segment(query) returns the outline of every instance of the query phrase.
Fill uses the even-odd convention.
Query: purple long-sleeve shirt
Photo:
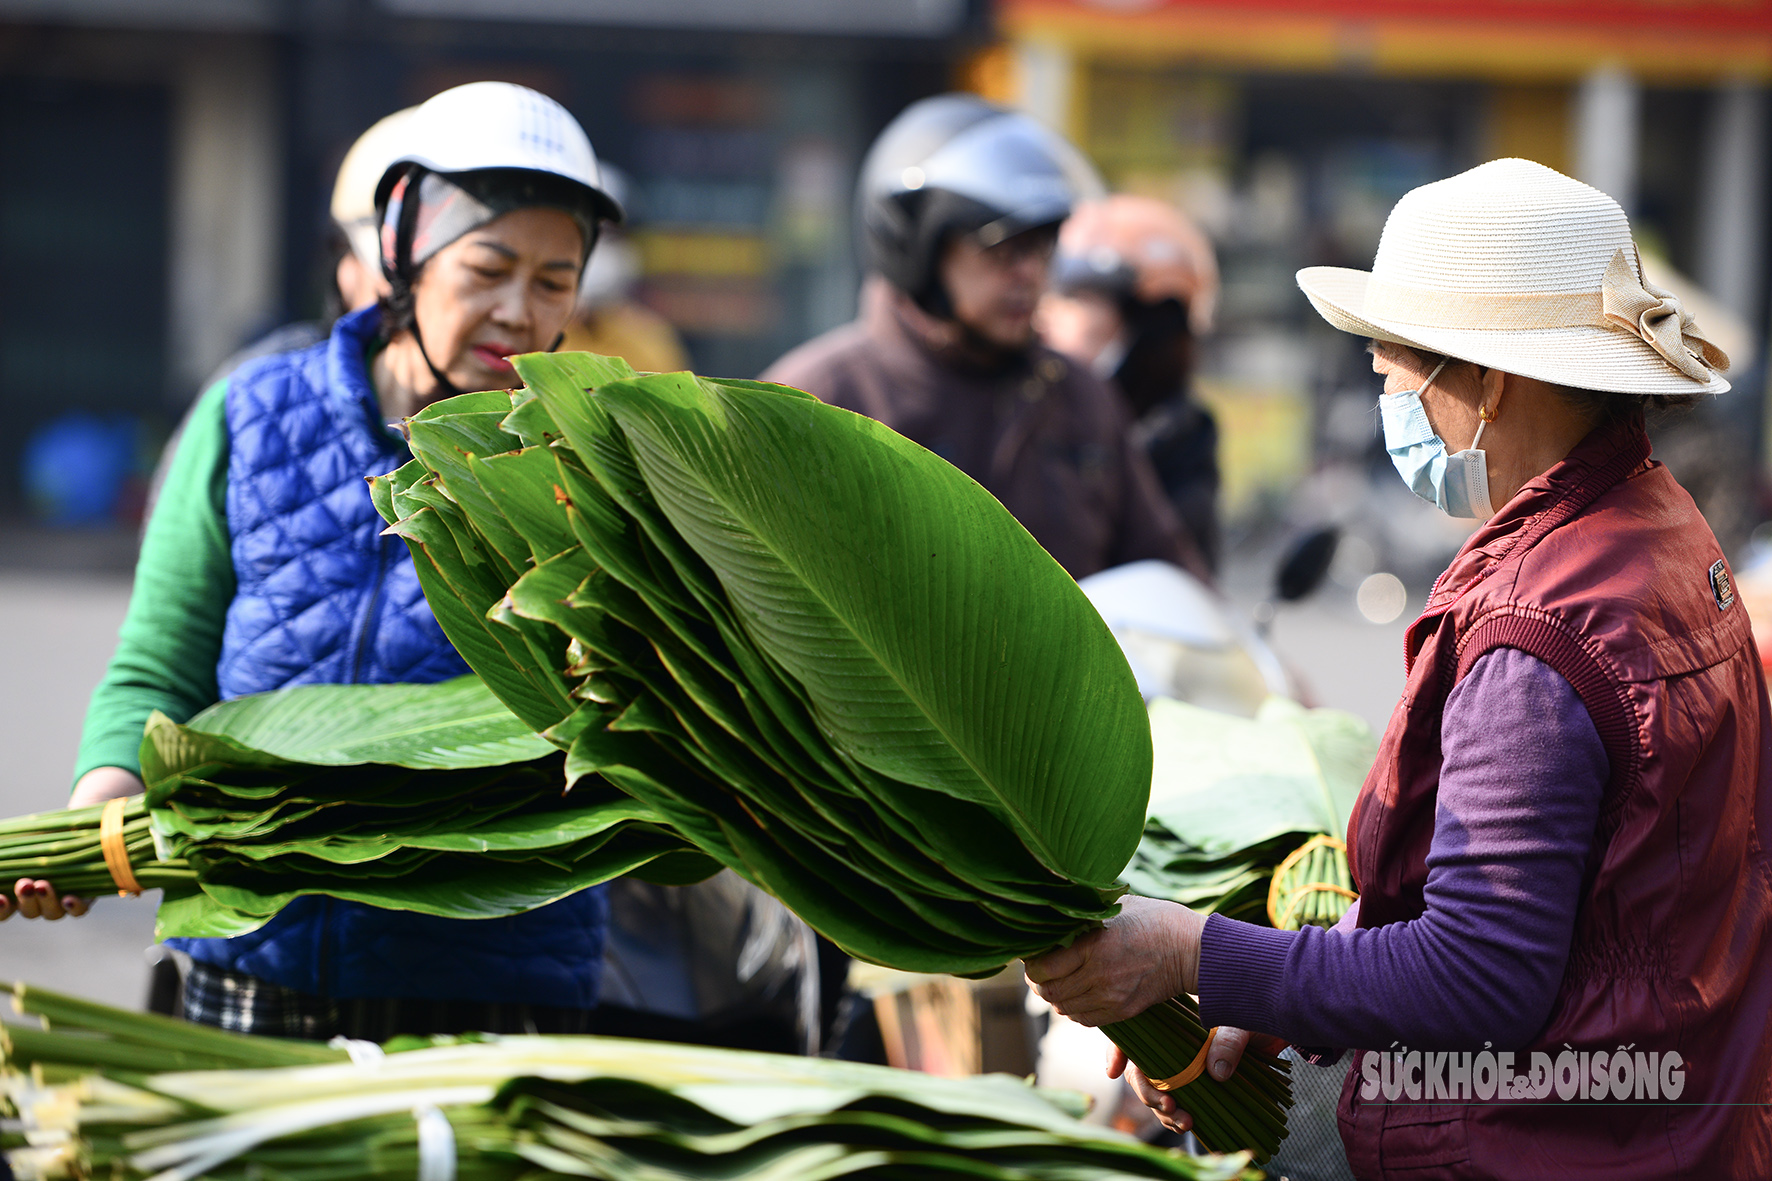
[[[1204,928],[1199,977],[1202,1020],[1274,1034],[1300,1045],[1386,1048],[1397,1042],[1415,1049],[1517,1049],[1529,1041],[1547,1019],[1566,965],[1585,866],[1610,765],[1590,716],[1567,681],[1542,661],[1516,649],[1498,649],[1481,657],[1450,694],[1441,717],[1443,760],[1421,917],[1379,928],[1279,931],[1212,916]]]

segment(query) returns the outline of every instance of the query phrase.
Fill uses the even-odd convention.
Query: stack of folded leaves
[[[1211,1181],[1261,1177],[1244,1156],[1200,1158],[1150,1147],[1117,1132],[1080,1123],[1079,1096],[1039,1090],[1005,1075],[952,1079],[842,1062],[595,1037],[402,1038],[382,1048],[360,1042],[329,1046],[242,1036],[19,987],[15,1003],[49,1028],[0,1027],[0,1091],[10,1119],[0,1123],[0,1144],[18,1181],[60,1181],[99,1176],[125,1181],[260,1181],[509,1181],[536,1176],[577,1176],[619,1181],[781,1181],[839,1177],[1096,1181],[1156,1178]]]
[[[1333,927],[1354,898],[1342,836],[1359,789],[1373,761],[1376,746],[1365,723],[1353,715],[1326,709],[1308,709],[1281,698],[1270,698],[1255,719],[1240,718],[1159,697],[1150,707],[1155,767],[1149,813],[1141,843],[1125,875],[1134,893],[1171,900],[1238,919],[1294,929],[1307,923]]]
[[[568,780],[598,774],[650,807],[701,849],[767,891],[854,956],[899,969],[981,975],[1066,942],[1114,912],[1120,873],[1137,846],[1150,785],[1150,730],[1135,681],[1111,634],[1073,580],[989,494],[949,464],[876,423],[781,387],[668,374],[637,377],[620,362],[574,354],[516,358],[526,389],[449,398],[408,421],[415,461],[371,485],[379,509],[410,547],[428,600],[456,648],[515,714],[565,750]],[[1282,1136],[1286,1078],[1274,1061],[1253,1056],[1227,1085],[1200,1076],[1203,1030],[1183,1002],[1108,1029],[1151,1077],[1223,1095],[1226,1112],[1203,1113],[1197,1129],[1210,1147],[1271,1150]]]
[[[0,881],[46,876],[62,891],[87,894],[162,887],[159,936],[233,936],[259,927],[295,897],[320,894],[449,917],[488,917],[523,912],[632,870],[666,882],[696,880],[719,868],[669,829],[652,810],[595,778],[566,795],[561,754],[512,715],[472,676],[438,685],[308,686],[218,704],[181,726],[156,714],[142,747],[146,795],[110,805],[0,821]]]

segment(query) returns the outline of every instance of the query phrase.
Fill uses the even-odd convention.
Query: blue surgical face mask
[[[1379,405],[1387,453],[1400,475],[1415,494],[1453,517],[1485,519],[1493,515],[1487,475],[1486,453],[1477,448],[1487,420],[1481,421],[1469,449],[1450,454],[1431,426],[1419,396],[1446,365],[1449,359],[1441,362],[1419,389],[1380,396]]]

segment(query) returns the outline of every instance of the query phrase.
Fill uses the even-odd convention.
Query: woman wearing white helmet
[[[391,292],[380,303],[340,318],[326,342],[249,362],[205,393],[181,441],[144,541],[130,607],[110,669],[92,699],[80,750],[74,805],[141,792],[137,751],[144,722],[155,708],[180,721],[216,701],[301,683],[432,682],[468,672],[431,617],[403,542],[383,535],[363,478],[395,469],[410,456],[395,423],[433,401],[460,391],[515,387],[509,355],[554,347],[572,311],[581,272],[602,223],[622,216],[599,182],[595,153],[578,124],[557,103],[524,87],[478,82],[439,94],[417,109],[401,130],[405,147],[380,181],[381,261]],[[191,961],[184,1010],[190,1019],[279,1037],[371,1037],[459,1030],[581,1030],[597,995],[607,906],[595,889],[530,914],[476,922],[448,920],[328,899],[300,900],[258,931],[234,940],[178,940]],[[17,910],[27,918],[84,913],[84,900],[60,897],[48,881],[20,881]]]
[[[407,148],[378,186],[382,267],[392,289],[386,300],[388,349],[375,360],[376,385],[385,409],[411,414],[431,400],[469,390],[513,388],[517,383],[508,355],[557,347],[575,305],[578,280],[604,221],[620,222],[622,210],[601,186],[597,161],[587,137],[564,109],[541,94],[511,84],[488,82],[454,88],[425,103],[409,130]]]

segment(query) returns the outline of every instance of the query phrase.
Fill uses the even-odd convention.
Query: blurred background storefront
[[[1732,553],[1761,515],[1763,410],[1768,168],[1765,82],[1772,73],[1772,5],[1754,0],[1476,1],[1453,5],[1434,0],[999,0],[996,23],[1002,40],[969,63],[976,87],[1028,107],[1078,139],[1114,186],[1178,202],[1214,237],[1225,276],[1220,332],[1210,348],[1200,389],[1225,426],[1226,511],[1247,531],[1280,516],[1334,518],[1350,528],[1343,575],[1387,568],[1414,584],[1433,576],[1467,530],[1430,509],[1416,511],[1376,446],[1373,379],[1356,341],[1326,328],[1298,292],[1292,274],[1306,264],[1369,266],[1388,210],[1406,190],[1499,156],[1526,156],[1597,185],[1626,206],[1651,266],[1729,336],[1737,393],[1658,431],[1658,451],[1699,499]]]
[[[331,178],[346,148],[374,119],[456,83],[491,78],[523,83],[559,99],[582,121],[602,157],[624,172],[640,271],[637,297],[674,325],[699,369],[751,376],[784,350],[852,315],[859,281],[848,223],[853,172],[871,137],[907,102],[950,86],[957,64],[981,42],[989,11],[977,0],[874,0],[853,4],[704,0],[0,0],[0,522],[37,522],[37,535],[81,525],[77,549],[92,560],[127,563],[131,528],[158,445],[206,376],[235,349],[280,323],[320,315],[330,261],[324,249]]]
[[[1629,208],[1654,268],[1691,299],[1734,357],[1738,392],[1657,433],[1660,452],[1698,497],[1733,554],[1767,511],[1764,415],[1769,133],[1764,85],[1772,75],[1772,0],[1115,0],[124,0],[0,0],[0,537],[126,569],[146,474],[166,433],[217,363],[270,327],[322,313],[329,185],[345,148],[373,119],[458,82],[498,77],[560,98],[625,177],[639,300],[673,325],[700,370],[750,376],[787,348],[851,316],[859,280],[849,222],[854,169],[873,134],[910,100],[958,85],[1025,107],[1076,138],[1114,186],[1177,201],[1212,235],[1226,275],[1220,331],[1209,344],[1199,390],[1222,420],[1226,504],[1233,547],[1329,517],[1349,529],[1338,577],[1392,570],[1412,585],[1430,578],[1464,534],[1388,478],[1374,428],[1372,381],[1356,344],[1310,315],[1291,274],[1312,263],[1369,264],[1388,208],[1407,189],[1498,155],[1523,155],[1597,183]]]

